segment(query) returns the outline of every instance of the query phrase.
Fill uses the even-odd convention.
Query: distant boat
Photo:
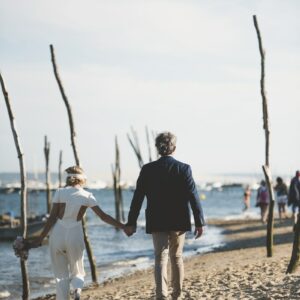
[[[107,188],[107,183],[103,181],[99,180],[95,180],[93,181],[89,181],[86,186],[89,189],[103,189]]]
[[[11,224],[2,224],[4,225],[0,225],[0,241],[4,241],[13,240],[18,236],[22,236],[22,230],[20,225],[16,226],[11,226]],[[34,219],[28,221],[27,228],[28,237],[32,237],[36,236],[40,233],[44,226],[46,222],[46,218],[42,216],[39,216]]]

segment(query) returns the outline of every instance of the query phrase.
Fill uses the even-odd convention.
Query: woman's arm
[[[49,218],[47,220],[42,232],[39,237],[36,238],[32,241],[27,244],[29,244],[28,247],[31,248],[39,247],[41,244],[43,240],[48,234],[50,230],[56,222],[57,220],[59,211],[60,203],[53,203]]]
[[[118,228],[123,229],[125,228],[125,225],[116,220],[109,215],[102,211],[99,206],[94,206],[90,208],[99,216],[102,221],[106,222],[106,223]]]

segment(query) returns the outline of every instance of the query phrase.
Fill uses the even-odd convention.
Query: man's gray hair
[[[175,135],[170,132],[163,132],[159,134],[158,134],[155,140],[155,145],[159,154],[162,156],[170,155],[171,154],[175,151],[176,147],[176,143],[177,139]]]

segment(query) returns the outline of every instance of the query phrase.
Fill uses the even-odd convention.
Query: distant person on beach
[[[299,214],[300,198],[300,171],[296,171],[295,177],[292,178],[289,189],[288,198],[288,206],[292,205],[292,209],[293,215],[294,224],[296,224],[297,220],[297,216],[296,211],[297,211],[297,209]]]
[[[88,207],[89,207],[105,222],[111,225],[124,230],[126,232],[125,226],[113,218],[102,211],[92,193],[85,191],[82,186],[86,183],[86,177],[82,169],[78,166],[74,166],[66,169],[67,176],[66,181],[66,187],[57,190],[53,199],[53,206],[50,215],[40,236],[31,242],[28,242],[28,248],[34,248],[40,246],[43,240],[48,234],[51,229],[49,241],[50,254],[56,283],[56,300],[64,300],[69,299],[70,289],[70,282],[74,289],[74,299],[79,300],[84,281],[85,271],[84,273],[83,256],[85,247],[82,226],[81,222]]]
[[[282,178],[281,177],[277,177],[276,181],[277,183],[275,187],[274,188],[276,192],[277,205],[278,205],[279,218],[281,221],[283,217],[286,218],[287,218],[286,210],[286,206],[288,201],[288,189],[286,184],[284,183]]]
[[[243,198],[244,207],[243,210],[244,212],[248,210],[250,207],[251,191],[250,187],[251,186],[247,185],[244,191]]]
[[[167,273],[168,257],[170,257],[172,276],[171,284],[172,286],[172,299],[179,299],[181,295],[184,275],[184,269],[182,256],[185,237],[185,232],[191,230],[190,210],[189,205],[193,213],[195,225],[195,239],[199,238],[202,234],[205,223],[199,198],[193,178],[190,166],[175,159],[172,156],[176,148],[176,138],[171,132],[163,132],[156,137],[155,143],[157,150],[161,157],[155,161],[144,165],[138,178],[135,192],[131,204],[127,225],[132,234],[136,231],[137,221],[145,195],[147,197],[146,220],[146,233],[152,234],[155,257],[155,269],[156,299],[168,299],[168,282]]]
[[[264,223],[266,223],[268,215],[269,198],[269,194],[266,185],[266,183],[263,179],[260,184],[260,187],[258,188],[256,200],[256,206],[259,207],[260,207],[261,213],[261,221]]]

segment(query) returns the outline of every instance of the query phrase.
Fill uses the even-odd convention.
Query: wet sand
[[[291,220],[286,220],[282,223],[275,219],[274,238],[274,254],[272,258],[267,258],[265,245],[266,227],[257,220],[234,220],[230,221],[212,220],[208,224],[222,228],[227,242],[226,246],[209,253],[198,255],[185,259],[185,279],[182,299],[191,299],[195,300],[206,299],[300,299],[300,268],[294,275],[286,275],[285,272],[291,256],[293,237],[293,233]],[[154,282],[152,268],[144,271],[139,271],[127,276],[109,280],[97,287],[89,287],[82,292],[82,300],[92,299],[111,300],[123,299],[129,300],[154,299]],[[38,299],[56,299],[52,294]]]

